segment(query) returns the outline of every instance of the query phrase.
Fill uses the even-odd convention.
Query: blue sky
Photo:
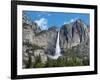
[[[42,29],[46,29],[52,26],[60,27],[65,24],[68,23],[73,22],[78,19],[81,19],[86,25],[90,25],[90,15],[89,14],[75,13],[69,13],[55,12],[46,12],[32,11],[24,11],[25,14],[30,17],[32,21],[37,23]]]

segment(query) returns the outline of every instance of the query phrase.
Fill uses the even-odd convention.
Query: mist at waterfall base
[[[57,38],[55,51],[55,55],[51,56],[53,55],[49,55],[47,56],[53,59],[58,59],[61,55],[60,51],[61,53],[61,51],[59,43],[59,32],[58,30]]]

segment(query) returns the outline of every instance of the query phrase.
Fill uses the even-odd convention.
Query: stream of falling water
[[[58,32],[56,45],[55,54],[54,56],[50,55],[48,55],[49,57],[53,59],[57,59],[57,58],[62,55],[60,53],[61,51],[59,43],[59,32]]]

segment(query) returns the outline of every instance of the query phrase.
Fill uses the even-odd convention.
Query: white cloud
[[[74,22],[78,19],[76,18],[74,19],[72,19],[68,22],[70,23]]]
[[[47,27],[48,22],[46,18],[42,18],[40,19],[35,21],[42,30],[44,30],[48,29],[48,25]]]
[[[66,23],[67,22],[62,23],[65,25]]]
[[[75,20],[76,19],[71,19],[70,22],[74,22]]]
[[[68,24],[76,21],[78,18],[74,18],[76,19],[72,19],[67,22],[67,21],[62,24]]]

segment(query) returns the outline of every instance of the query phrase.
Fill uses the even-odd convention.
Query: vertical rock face
[[[80,20],[76,20],[75,22],[68,24],[66,24],[61,27],[60,34],[60,44],[62,51],[63,52],[61,53],[66,52],[66,50],[74,46],[77,46],[78,44],[87,42],[89,38],[88,34],[88,30],[86,25],[81,21],[83,20],[78,19]]]
[[[23,68],[27,67],[26,66],[27,63],[28,65],[29,57],[31,57],[32,59],[32,63],[34,59],[33,58],[35,56],[31,55],[33,54],[33,48],[32,44],[34,36],[35,36],[36,32],[39,33],[41,31],[39,27],[34,23],[30,22],[32,21],[28,19],[28,17],[23,14],[22,18],[23,16],[22,23],[23,27],[22,28],[22,32],[23,38],[22,36],[23,44]]]
[[[23,29],[23,40],[26,42],[27,41],[31,42],[32,42],[33,38],[35,35],[35,34],[40,32],[41,30],[37,25],[37,24],[32,22],[32,21],[28,19],[28,17],[23,14],[23,20],[22,18],[23,23],[22,21]],[[26,40],[26,41],[25,41],[25,40]]]
[[[33,39],[33,40],[32,44],[35,45],[39,46],[40,47],[44,50],[46,54],[50,54],[53,55],[55,50],[56,41],[57,35],[57,30],[55,29],[48,29],[50,30],[46,30],[39,32],[41,33],[36,34],[36,35]]]
[[[28,67],[26,66],[30,59],[32,59],[31,62],[35,62],[35,58],[36,56],[34,55],[40,56],[43,63],[47,60],[47,54],[52,55],[56,54],[55,53],[55,48],[57,36],[57,30],[55,26],[54,28],[54,26],[50,28],[47,30],[41,30],[39,26],[35,23],[31,21],[28,17],[23,14],[23,20],[22,18],[23,22],[23,68]]]

